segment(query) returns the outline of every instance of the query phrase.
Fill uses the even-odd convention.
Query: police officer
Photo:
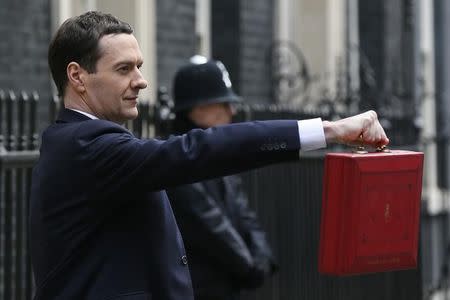
[[[263,284],[264,279],[271,275],[276,268],[272,253],[263,230],[257,220],[255,213],[249,209],[246,196],[242,189],[241,179],[237,176],[229,176],[174,188],[167,191],[186,247],[196,300],[232,300],[239,299],[240,290],[257,288]],[[181,134],[195,128],[206,128],[231,123],[233,112],[232,104],[240,102],[240,98],[234,93],[228,72],[220,61],[209,60],[201,56],[193,56],[187,65],[182,66],[175,75],[173,89],[176,118],[174,124],[175,133]]]

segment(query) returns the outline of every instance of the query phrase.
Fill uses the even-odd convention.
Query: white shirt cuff
[[[300,143],[300,151],[308,151],[327,147],[326,143],[324,131],[322,122],[321,118],[316,118],[314,119],[302,120],[298,121],[298,127]]]

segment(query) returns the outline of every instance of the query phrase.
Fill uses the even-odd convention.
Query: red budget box
[[[328,153],[325,158],[319,255],[319,273],[341,276],[416,268],[417,262],[420,206],[422,185],[423,153],[410,151],[393,150],[388,152],[378,152],[362,154],[352,153]]]

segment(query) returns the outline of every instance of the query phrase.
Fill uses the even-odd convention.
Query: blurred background
[[[450,299],[449,282],[450,239],[449,235],[450,143],[450,0],[226,0],[0,0],[0,172],[0,300],[30,299],[34,288],[28,256],[26,222],[30,171],[38,156],[40,132],[53,120],[60,104],[47,67],[47,48],[54,31],[65,19],[89,10],[99,10],[112,13],[132,25],[144,57],[143,73],[149,83],[149,88],[141,94],[140,118],[126,125],[140,137],[163,137],[170,129],[173,113],[171,109],[171,82],[176,70],[193,55],[198,54],[220,60],[227,66],[235,91],[244,98],[244,104],[238,107],[237,121],[257,119],[322,117],[331,120],[371,109],[376,110],[391,140],[392,148],[423,151],[425,155],[421,218],[421,240],[418,269],[342,278],[318,275],[317,264],[321,202],[323,151],[304,155],[300,162],[266,168],[245,174],[245,180],[252,206],[256,210],[274,248],[280,264],[280,272],[260,289],[246,294],[244,299]],[[327,151],[346,151],[341,148],[332,148]]]

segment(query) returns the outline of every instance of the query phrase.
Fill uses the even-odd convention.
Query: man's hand
[[[352,145],[368,145],[374,147],[379,147],[387,145],[389,141],[378,119],[376,112],[372,111],[367,111],[367,112],[340,120],[331,122],[329,121],[323,121],[324,131],[327,143],[338,143]]]

